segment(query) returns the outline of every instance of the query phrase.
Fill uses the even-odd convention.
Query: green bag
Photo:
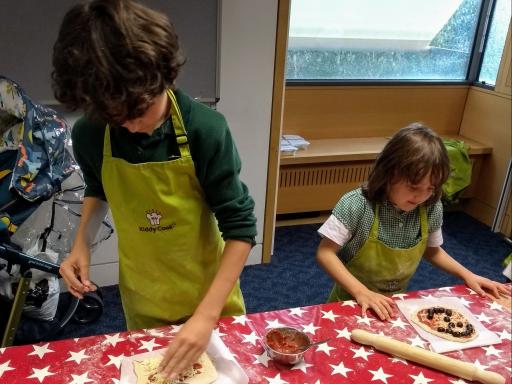
[[[443,193],[442,198],[443,203],[448,204],[458,203],[458,198],[462,191],[471,183],[472,167],[467,148],[463,141],[451,139],[445,139],[444,142],[450,162],[450,175],[446,182],[442,186]]]

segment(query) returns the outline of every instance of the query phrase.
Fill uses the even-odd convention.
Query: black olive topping
[[[461,322],[457,322],[457,327],[463,327],[463,323]]]
[[[449,328],[454,328],[455,326],[456,325],[452,322],[451,321],[448,325]]]
[[[452,314],[452,310],[450,309],[446,309],[446,315],[451,316]]]
[[[446,331],[444,327],[439,327],[438,326],[437,331],[442,333]]]
[[[445,316],[443,320],[446,322],[450,322],[451,318],[449,316]]]

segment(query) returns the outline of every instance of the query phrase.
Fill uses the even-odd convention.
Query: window
[[[495,6],[486,43],[482,64],[478,81],[484,83],[491,85],[495,85],[502,54],[511,17],[511,0],[497,0]]]
[[[446,81],[466,79],[482,4],[482,0],[298,0],[292,0],[291,9],[286,74],[287,80],[437,80]]]

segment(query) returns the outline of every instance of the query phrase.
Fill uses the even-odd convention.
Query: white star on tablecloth
[[[501,357],[500,354],[502,351],[502,350],[497,349],[492,345],[491,345],[487,347],[482,347],[486,352],[486,356],[494,355],[498,357]]]
[[[265,320],[267,323],[266,329],[271,328],[277,328],[284,327],[284,325],[279,322],[279,319],[275,319],[271,321],[267,320]]]
[[[317,329],[319,329],[321,328],[313,325],[315,324],[311,323],[307,324],[309,325],[302,325],[303,329],[303,332],[310,333],[313,335],[315,335]]]
[[[486,370],[489,366],[484,365],[480,363],[478,359],[476,361],[475,359],[474,365],[478,368],[484,370]]]
[[[370,374],[371,372],[373,376],[372,379],[372,381],[379,380],[384,381],[382,382],[387,383],[387,378],[394,376],[392,375],[386,374],[383,370],[381,366],[377,371],[375,371],[369,370]]]
[[[394,363],[402,363],[406,365],[408,364],[406,360],[395,356],[389,359],[389,360]]]
[[[491,318],[487,317],[483,311],[481,314],[477,315],[474,316],[481,322],[485,322],[490,323]]]
[[[32,375],[27,377],[29,379],[33,378],[37,378],[40,383],[42,383],[44,379],[48,376],[54,375],[56,373],[49,372],[49,370],[50,366],[48,366],[42,369],[32,368],[33,373]]]
[[[368,356],[374,353],[372,352],[366,351],[364,347],[360,347],[359,349],[351,348],[350,348],[353,353],[354,351],[354,355],[353,357],[354,359],[359,357],[364,359],[364,360],[368,361]]]
[[[423,374],[421,371],[418,375],[408,375],[415,380],[413,384],[427,384],[432,381],[434,380],[432,379],[426,378]]]
[[[477,293],[473,290],[468,287],[466,287],[470,295],[476,295]]]
[[[165,335],[161,330],[155,329],[150,329],[146,331],[147,334],[151,336],[158,337],[165,337]]]
[[[232,323],[233,324],[241,324],[245,326],[247,321],[251,321],[252,320],[248,319],[246,315],[240,315],[238,316],[234,316],[233,319],[234,319]]]
[[[124,338],[121,338],[119,333],[115,333],[117,334],[109,335],[105,335],[105,340],[101,343],[103,344],[107,344],[107,343],[115,347],[117,343],[118,343],[125,340]]]
[[[213,330],[213,334],[219,337],[226,336],[226,334],[225,334],[221,332],[220,333],[220,328],[216,328]],[[249,319],[248,321],[250,321]]]
[[[252,355],[257,359],[252,363],[255,364],[262,364],[266,367],[268,367],[268,362],[270,359],[267,354],[265,350],[262,354],[258,355]]]
[[[332,371],[331,376],[336,375],[334,374],[339,374],[345,377],[347,377],[347,373],[351,371],[353,371],[354,370],[346,367],[345,367],[343,362],[341,362],[337,365],[332,364],[328,364],[333,368],[333,373]]]
[[[292,315],[296,315],[300,317],[302,317],[302,314],[308,312],[299,307],[295,307],[297,308],[293,308],[289,309],[289,314]]]
[[[120,368],[123,358],[126,356],[123,354],[121,354],[117,356],[113,355],[108,355],[109,361],[105,366],[111,365],[115,365],[117,369],[121,369]]]
[[[242,343],[251,343],[252,345],[256,345],[256,342],[259,338],[257,334],[254,331],[250,333],[252,334],[241,334],[244,338],[244,340],[242,340]]]
[[[324,319],[328,319],[334,322],[337,321],[334,319],[341,316],[334,314],[332,310],[327,311],[323,311],[321,310],[323,320]]]
[[[366,316],[363,317],[359,316],[355,316],[356,320],[357,318],[357,324],[362,323],[366,324],[370,326],[371,321],[375,320],[371,318]]]
[[[349,306],[353,308],[357,305],[357,302],[354,300],[348,300],[341,302],[341,306]]]
[[[404,298],[408,296],[407,294],[403,293],[400,293],[392,295],[392,297],[396,297],[400,299],[400,300],[404,300]]]
[[[500,338],[502,340],[504,339],[511,340],[511,334],[505,329],[501,332],[496,332],[497,334]]]
[[[152,339],[148,341],[141,340],[141,342],[142,346],[138,348],[138,350],[142,350],[145,349],[149,352],[150,352],[157,347],[161,346],[161,345],[155,342],[155,338]]]
[[[87,355],[85,355],[85,349],[84,349],[77,352],[70,351],[70,357],[66,360],[64,361],[74,361],[78,364],[80,364],[82,360],[91,357]]]
[[[333,347],[329,347],[327,343],[322,343],[324,344],[321,344],[316,347],[316,352],[321,351],[325,353],[330,356],[330,350],[336,349]]]
[[[417,335],[413,338],[408,338],[409,342],[410,341],[412,342],[410,344],[413,346],[417,346],[421,348],[425,348],[424,347],[425,342],[418,336]]]
[[[0,354],[3,354],[6,349],[5,346],[4,348],[0,348]]]
[[[307,373],[307,368],[308,368],[314,365],[312,364],[306,363],[303,359],[302,361],[294,365],[291,369],[292,370],[300,370],[304,372],[305,373]]]
[[[467,384],[467,382],[461,379],[457,379],[455,380],[450,380],[450,383],[453,384]]]
[[[503,306],[500,304],[494,301],[493,301],[489,303],[488,301],[487,305],[488,304],[490,309],[492,310],[496,309],[497,310],[503,311]]]
[[[47,347],[50,345],[48,343],[42,346],[34,345],[31,347],[35,350],[27,355],[36,355],[40,358],[42,359],[45,354],[52,352],[55,352]]]
[[[265,377],[264,378],[268,380],[268,384],[288,384],[288,382],[281,379],[280,377],[280,373],[273,378]]]
[[[391,328],[398,327],[402,329],[405,329],[405,325],[406,326],[410,325],[408,323],[404,323],[400,317],[399,316],[396,320],[392,320],[389,322],[393,325],[392,326]]]
[[[344,337],[345,338],[348,340],[350,340],[350,338],[351,332],[347,330],[349,329],[346,327],[342,330],[338,330],[336,329],[337,334],[336,338]]]
[[[431,295],[433,294],[430,294],[426,296],[421,296],[422,299],[429,300],[435,300],[437,299],[433,296]]]
[[[467,300],[463,297],[459,297],[461,296],[458,297],[461,302],[464,306],[469,307],[473,302]]]
[[[439,290],[450,292],[451,292],[452,287],[443,287],[439,288]]]
[[[88,372],[86,372],[81,375],[77,375],[71,374],[73,380],[67,384],[83,384],[91,382],[93,382],[94,381],[90,379],[86,376],[88,376]]]
[[[10,360],[7,361],[3,363],[0,363],[0,378],[2,377],[3,373],[12,370],[16,369],[9,366]]]

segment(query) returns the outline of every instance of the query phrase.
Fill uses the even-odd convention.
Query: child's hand
[[[481,296],[487,296],[493,299],[500,299],[500,294],[511,295],[510,290],[503,284],[489,279],[475,274],[473,274],[466,278],[465,281],[466,285]]]
[[[381,294],[366,289],[360,293],[354,296],[357,302],[362,308],[362,316],[366,318],[367,311],[370,307],[374,311],[381,320],[389,321],[394,315],[394,301],[390,298]]]

